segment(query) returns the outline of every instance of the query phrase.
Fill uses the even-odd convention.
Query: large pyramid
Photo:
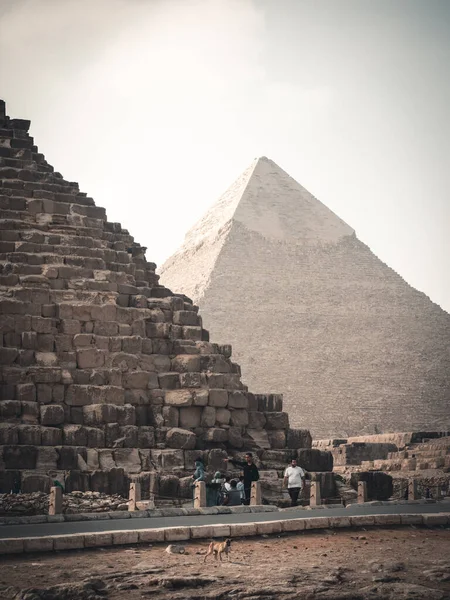
[[[108,222],[104,209],[55,170],[38,150],[28,132],[30,121],[6,117],[4,102],[0,103],[0,494],[20,487],[23,491],[48,490],[50,478],[64,476],[67,490],[126,491],[129,477],[139,477],[148,492],[151,480],[161,496],[190,495],[194,460],[200,453],[210,469],[224,467],[224,453],[254,448],[262,465],[272,467],[274,459],[283,465],[298,448],[327,463],[308,466],[312,470],[328,470],[329,458],[311,448],[310,432],[291,430],[279,395],[253,395],[241,381],[240,366],[230,360],[231,346],[211,343],[196,306],[187,298],[159,285],[154,264],[146,260],[145,251],[119,223]]]
[[[445,429],[450,423],[450,316],[422,293],[409,286],[399,275],[383,263],[356,236],[350,227],[269,159],[259,157],[241,176],[195,226],[187,233],[184,244],[161,268],[161,282],[182,291],[200,306],[205,323],[216,340],[229,340],[242,367],[244,381],[257,390],[283,391],[286,408],[294,425],[311,428],[314,437],[415,429]]]

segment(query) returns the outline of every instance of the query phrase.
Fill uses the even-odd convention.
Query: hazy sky
[[[32,119],[32,134],[49,161],[66,177],[77,182],[100,205],[106,207],[109,219],[123,223],[141,244],[148,247],[147,258],[160,264],[182,243],[185,232],[257,155],[270,157],[355,229],[359,238],[409,282],[450,312],[450,33],[450,1],[441,0],[0,0],[0,96],[6,100],[10,116]]]

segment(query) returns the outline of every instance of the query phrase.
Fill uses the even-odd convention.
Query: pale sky
[[[0,96],[6,101],[9,116],[32,119],[31,133],[51,164],[107,209],[108,219],[121,222],[140,244],[148,247],[147,258],[160,264],[180,246],[186,232],[255,157],[267,155],[356,230],[357,236],[411,284],[450,312],[450,72],[450,1],[443,0],[0,0]]]

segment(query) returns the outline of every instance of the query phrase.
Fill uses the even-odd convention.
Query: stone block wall
[[[146,260],[145,251],[120,224],[109,222],[104,211],[74,183],[66,180],[48,164],[28,133],[29,121],[7,118],[4,103],[0,105],[0,359],[2,365],[0,400],[0,491],[47,489],[49,484],[48,473],[58,477],[65,473],[67,490],[88,489],[113,493],[124,491],[129,477],[138,476],[149,482],[151,472],[165,473],[160,482],[164,494],[177,493],[181,477],[192,470],[198,452],[217,449],[228,452],[258,449],[269,452],[312,447],[309,431],[291,429],[280,395],[252,394],[242,382],[240,366],[231,360],[231,346],[212,343],[196,307],[188,298],[159,285],[154,264]],[[208,456],[209,464],[214,468],[214,456]]]

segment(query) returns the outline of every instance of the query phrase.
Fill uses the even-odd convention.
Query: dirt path
[[[181,600],[226,600],[318,599],[349,600],[407,599],[439,600],[450,599],[450,530],[440,529],[409,528],[405,529],[382,529],[310,532],[300,534],[232,540],[231,562],[203,561],[207,542],[186,543],[186,554],[169,554],[165,552],[166,545],[142,546],[6,558],[0,564],[0,599],[5,600],[121,600],[137,600],[143,598]],[[33,589],[25,593],[18,590]]]

